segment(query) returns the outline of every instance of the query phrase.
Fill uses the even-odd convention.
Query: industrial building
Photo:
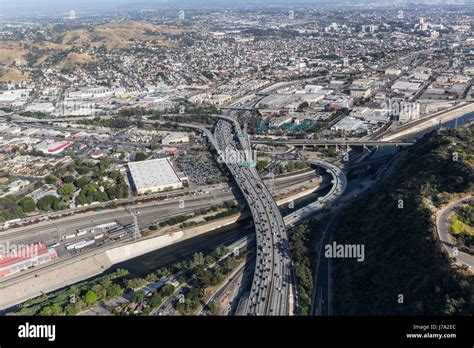
[[[286,116],[277,117],[272,119],[270,123],[270,126],[275,127],[280,127],[285,124],[287,123],[291,123],[292,119],[293,119],[292,116],[284,115]]]
[[[174,189],[178,189],[183,187],[183,183],[174,169],[169,158],[163,158],[159,159],[136,162],[130,162],[128,165],[131,180],[131,184],[135,189],[138,194],[157,192]]]
[[[46,141],[40,143],[35,146],[35,150],[43,152],[45,154],[49,154],[54,155],[58,154],[62,152],[73,144],[74,143],[69,141],[57,142],[49,143]]]
[[[355,118],[356,117],[345,117],[334,125],[331,128],[332,131],[344,131],[350,133],[355,132],[353,133],[361,132],[367,129],[363,121]]]
[[[54,248],[47,248],[43,243],[38,243],[30,246],[26,246],[17,250],[9,252],[3,255],[0,255],[0,277],[15,273],[20,272],[52,260],[58,257]]]
[[[173,132],[164,137],[161,141],[163,145],[168,145],[182,143],[188,143],[189,141],[189,136],[187,133],[181,132]]]

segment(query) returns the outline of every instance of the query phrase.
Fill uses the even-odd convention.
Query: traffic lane
[[[336,213],[331,219],[325,230],[323,239],[322,240],[320,248],[319,263],[316,275],[316,285],[313,296],[313,315],[318,315],[315,311],[317,307],[321,308],[320,315],[329,315],[330,310],[329,308],[330,304],[328,298],[329,300],[329,264],[330,260],[325,257],[324,250],[324,246],[330,244],[332,239],[332,231],[335,224],[337,220],[338,213]]]
[[[271,198],[269,200],[270,192],[265,192],[259,193],[252,184],[253,180],[261,184],[261,180],[255,170],[249,170],[248,175],[245,169],[236,168],[238,169],[236,171],[234,166],[230,164],[227,164],[240,187],[243,187],[246,194],[246,198],[250,206],[255,206],[256,209],[251,209],[253,214],[257,217],[264,214],[267,216],[264,222],[265,230],[271,234],[271,226],[270,225],[271,215],[266,211],[264,202],[272,207],[272,208],[277,209],[277,214],[280,214],[275,204],[270,204]],[[223,127],[224,123],[219,121],[216,132],[226,132],[223,138],[231,136],[229,130],[229,126]],[[272,289],[273,281],[273,273],[268,278],[271,278],[269,289],[269,293],[266,297],[262,298],[262,302],[268,303],[270,296],[273,297]],[[255,291],[255,288],[261,284],[256,273],[254,277],[254,281],[252,287],[254,293],[257,292],[256,295],[260,296],[261,291]],[[261,306],[257,302],[257,314],[261,312]],[[270,270],[273,272],[273,259],[270,260],[271,265]],[[273,239],[270,244],[269,249],[273,249]],[[274,250],[271,250],[270,254],[273,257]],[[220,141],[222,138],[219,134],[217,136]],[[257,238],[257,242],[261,242],[261,238]],[[265,270],[261,273],[265,278]],[[274,211],[272,215],[276,215]],[[238,129],[238,124],[235,128]],[[256,233],[259,233],[258,228]],[[249,176],[254,179],[251,180]],[[261,206],[261,205],[263,205],[263,210]]]

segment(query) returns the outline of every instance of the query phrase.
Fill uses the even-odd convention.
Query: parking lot
[[[221,171],[214,162],[210,154],[206,152],[198,152],[194,151],[192,152],[188,152],[179,156],[178,161],[178,165],[185,173],[189,179],[189,181],[197,185],[212,184],[226,181]]]

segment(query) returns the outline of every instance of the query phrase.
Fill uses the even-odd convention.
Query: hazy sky
[[[0,13],[10,14],[38,12],[55,14],[59,14],[73,9],[77,11],[95,9],[107,9],[126,8],[169,8],[190,7],[197,8],[202,7],[237,6],[239,7],[247,5],[267,4],[290,5],[296,1],[294,0],[197,0],[0,0]],[[295,0],[301,2],[309,2],[318,3],[332,1],[330,0]],[[362,1],[360,0],[344,0],[347,1]],[[370,0],[373,1],[381,1],[379,0]]]
[[[114,7],[118,5],[136,2],[140,1],[126,0],[0,0],[0,9],[5,10],[15,9],[32,10],[55,10],[69,8],[69,9],[92,8],[95,6],[106,7]],[[157,3],[160,1],[158,0],[152,1]]]
[[[382,2],[394,4],[409,3],[417,2],[420,3],[426,3],[431,0],[236,0],[134,0],[0,0],[0,14],[7,14],[39,12],[51,14],[59,14],[73,9],[77,11],[85,10],[102,9],[133,8],[137,9],[142,8],[182,8],[217,7],[222,6],[243,7],[247,5],[269,4],[276,5],[296,5],[296,3],[328,3],[339,2],[352,3],[356,2],[360,3],[365,2],[369,3]],[[465,0],[465,2],[470,3],[474,0]],[[433,0],[433,2],[439,2],[439,0]]]

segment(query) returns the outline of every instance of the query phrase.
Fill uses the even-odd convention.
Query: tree
[[[162,302],[162,298],[156,289],[155,289],[152,294],[152,296],[150,300],[149,304],[152,308],[156,308],[160,306]]]
[[[79,188],[82,188],[88,184],[89,180],[86,178],[82,177],[82,178],[77,179],[74,183],[75,186]]]
[[[63,185],[58,189],[57,193],[61,195],[64,200],[68,200],[72,198],[72,196],[76,189],[74,185],[72,183],[68,183]]]
[[[97,295],[94,291],[90,290],[86,293],[85,298],[85,300],[88,305],[92,305],[96,303],[98,299]]]
[[[200,252],[198,252],[193,255],[193,266],[200,266],[204,265],[205,261],[205,259],[202,253]]]
[[[46,183],[52,185],[56,183],[57,179],[57,177],[53,175],[47,175],[45,178]]]
[[[212,314],[216,314],[218,311],[218,307],[216,303],[215,302],[211,302],[209,306],[209,308]]]
[[[51,316],[53,312],[53,311],[51,306],[45,306],[45,308],[44,306],[39,314],[41,316]]]
[[[123,178],[121,173],[119,171],[115,170],[114,170],[110,172],[109,177],[113,180],[117,182],[122,178]]]
[[[48,211],[52,209],[55,210],[59,210],[60,208],[59,201],[57,197],[50,195],[48,195],[43,197],[37,201],[37,207],[39,210]]]
[[[129,271],[124,269],[120,269],[120,268],[115,271],[116,277],[117,278],[121,278],[127,276],[129,273]]]
[[[126,281],[127,288],[131,289],[131,290],[143,287],[144,286],[147,284],[146,280],[141,278],[134,278]]]
[[[268,163],[268,162],[264,160],[259,160],[261,161],[258,161],[256,166],[257,170],[257,171],[261,171],[267,167]]]
[[[77,308],[76,304],[70,304],[65,307],[65,311],[66,315],[73,316],[77,315],[79,313],[79,309]]]
[[[298,107],[298,111],[301,111],[309,107],[309,106],[308,102],[304,101],[306,102],[302,102]]]
[[[135,155],[135,161],[142,161],[147,159],[148,157],[146,153],[142,152],[137,152]]]
[[[33,198],[27,196],[20,201],[20,205],[23,211],[23,212],[28,213],[34,211],[36,208],[36,204]]]
[[[175,290],[174,286],[170,284],[166,284],[166,285],[162,287],[161,292],[161,293],[163,297],[167,297],[173,294],[174,290]]]
[[[209,266],[209,265],[213,264],[216,260],[212,255],[207,255],[205,258],[205,265]]]
[[[112,160],[109,158],[102,158],[99,163],[98,168],[99,166],[100,171],[104,171],[109,168],[112,163]]]
[[[195,272],[195,274],[198,284],[203,288],[207,287],[213,283],[213,274],[208,270],[201,267],[199,267]]]
[[[139,291],[134,295],[133,300],[135,302],[142,302],[145,297],[146,293],[142,290]]]
[[[73,183],[74,181],[74,177],[71,175],[66,175],[62,177],[61,180],[65,183]]]
[[[107,286],[100,283],[94,285],[91,290],[95,293],[96,293],[98,299],[105,299],[107,295]]]

